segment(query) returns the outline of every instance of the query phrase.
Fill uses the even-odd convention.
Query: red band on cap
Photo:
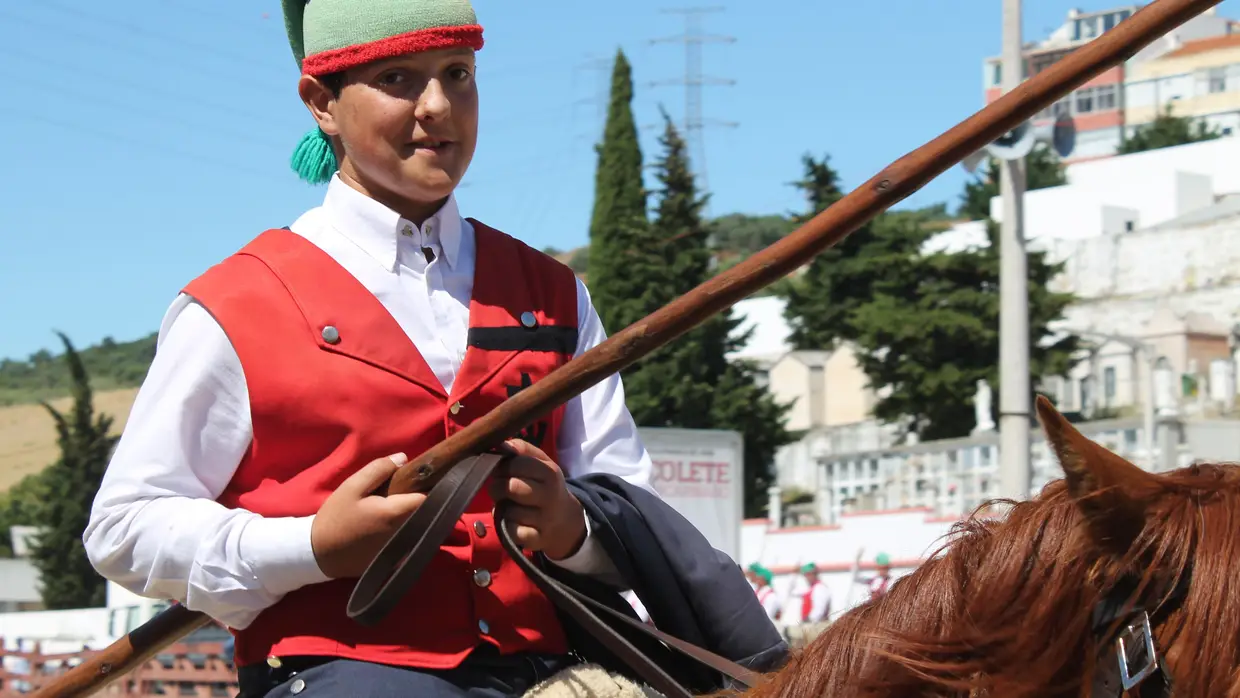
[[[467,25],[426,29],[399,35],[364,44],[326,51],[306,57],[302,64],[302,74],[320,76],[338,72],[374,61],[411,53],[447,48],[464,47],[480,50],[483,46],[482,27],[478,25]]]

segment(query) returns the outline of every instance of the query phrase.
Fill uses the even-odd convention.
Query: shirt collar
[[[446,203],[420,226],[402,217],[392,209],[349,186],[336,174],[331,180],[322,206],[334,228],[380,263],[388,271],[395,271],[400,245],[407,244],[416,248],[431,247],[450,268],[454,268],[459,260],[463,224],[454,195],[450,195]]]

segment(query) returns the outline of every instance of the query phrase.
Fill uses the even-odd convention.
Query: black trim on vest
[[[576,351],[578,342],[578,328],[562,326],[540,326],[535,328],[515,327],[475,327],[468,330],[468,346],[489,351],[520,351],[555,352],[572,356]]]

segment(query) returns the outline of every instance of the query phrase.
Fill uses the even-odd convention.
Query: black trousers
[[[390,666],[334,657],[282,657],[280,668],[271,668],[264,663],[239,668],[240,698],[311,698],[345,696],[363,698],[404,698],[408,696],[431,698],[510,698],[521,695],[538,683],[579,662],[575,656],[521,654],[501,656],[492,645],[481,646],[468,656],[459,667],[448,670],[429,670]]]

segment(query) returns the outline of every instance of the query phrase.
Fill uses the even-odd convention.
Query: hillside
[[[55,429],[52,419],[40,404],[22,404],[0,408],[0,492],[8,489],[26,475],[40,471],[58,458]],[[113,415],[115,422],[114,430],[118,433],[123,427],[137,392],[136,387],[95,393],[94,401],[96,411]],[[58,410],[65,411],[71,409],[70,398],[59,398],[50,402]]]
[[[55,355],[45,349],[34,354],[26,360],[0,359],[0,406],[20,405],[69,395],[68,373],[59,353]],[[97,391],[136,387],[143,379],[154,356],[156,335],[152,334],[134,341],[119,343],[107,337],[98,345],[77,349],[90,376],[92,388]]]

